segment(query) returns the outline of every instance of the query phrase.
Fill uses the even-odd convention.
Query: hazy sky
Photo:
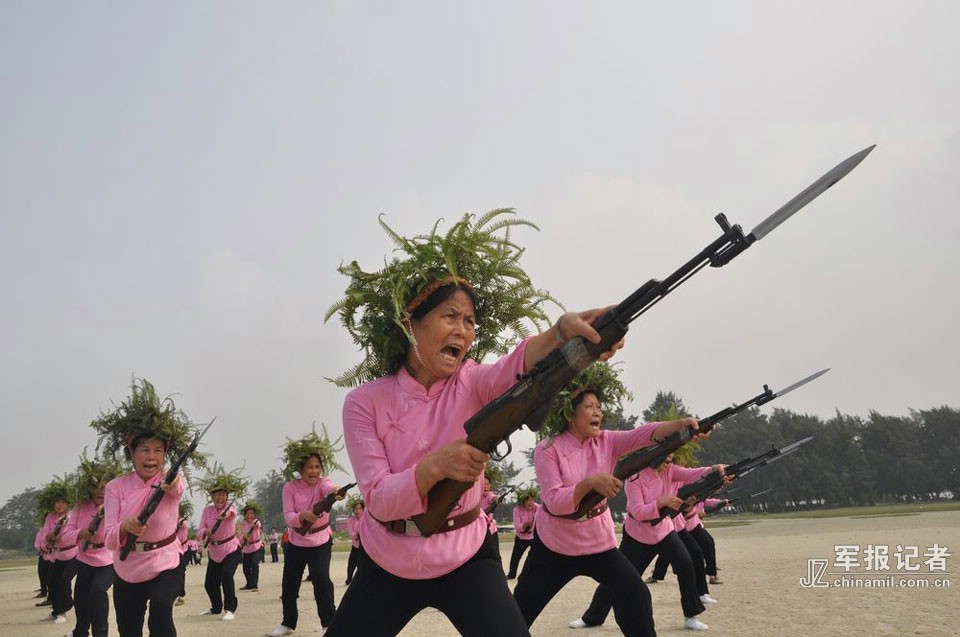
[[[634,324],[619,359],[636,398],[626,412],[639,414],[659,389],[674,390],[701,416],[830,365],[831,374],[775,404],[799,412],[898,415],[947,404],[958,408],[960,369],[957,237],[960,233],[960,143],[959,6],[956,2],[786,1],[678,3],[484,2],[97,3],[5,2],[0,5],[0,423],[3,432],[1,500],[73,469],[84,446],[96,445],[89,421],[127,396],[131,375],[146,377],[199,422],[219,417],[203,448],[231,468],[245,463],[253,479],[280,465],[280,446],[318,421],[339,434],[343,391],[325,381],[360,360],[340,324],[321,320],[347,284],[335,267],[350,259],[375,269],[392,246],[377,224],[378,214],[402,234],[424,233],[436,219],[510,206],[541,229],[516,232],[532,280],[574,310],[616,303],[650,277],[664,278],[720,234],[712,217],[721,211],[748,230],[837,162],[872,143],[878,147],[855,172],[725,268],[704,270]],[[529,446],[533,434],[515,435],[515,447]]]

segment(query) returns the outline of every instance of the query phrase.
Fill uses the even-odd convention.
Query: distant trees
[[[38,528],[36,524],[37,504],[36,489],[30,487],[24,491],[11,497],[0,511],[0,549],[24,549],[32,546]]]

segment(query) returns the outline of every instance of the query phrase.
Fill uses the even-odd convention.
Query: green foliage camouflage
[[[342,435],[332,442],[325,428],[322,424],[323,436],[317,435],[315,423],[310,433],[299,439],[295,440],[288,438],[283,450],[283,457],[285,464],[282,472],[285,479],[290,480],[300,478],[300,470],[303,463],[313,455],[317,455],[321,460],[323,474],[327,475],[335,469],[346,471],[336,460],[336,453],[343,449],[342,440]]]
[[[573,418],[574,410],[572,403],[574,397],[586,389],[593,389],[598,395],[604,412],[622,412],[622,401],[632,399],[632,395],[619,379],[620,370],[617,364],[611,364],[604,362],[596,362],[585,369],[559,392],[553,401],[543,427],[537,433],[537,440],[556,436],[564,432]]]
[[[519,488],[516,492],[516,506],[522,506],[527,499],[531,498],[535,501],[539,499],[540,493],[539,487],[535,485],[530,485]]]
[[[196,432],[196,428],[182,411],[177,408],[171,396],[160,399],[150,381],[134,378],[131,384],[131,394],[126,400],[109,412],[102,412],[90,425],[98,434],[97,452],[105,456],[131,458],[129,446],[137,437],[146,436],[166,441],[168,462],[184,453],[189,447]],[[192,469],[204,469],[207,464],[205,455],[195,450],[180,468],[188,478]]]
[[[245,496],[249,483],[249,479],[245,478],[241,475],[244,471],[243,467],[228,471],[224,467],[220,462],[214,462],[200,481],[200,488],[211,494],[217,491],[225,490],[231,495],[233,499],[238,500]]]
[[[38,526],[41,526],[47,514],[53,511],[55,502],[59,500],[65,500],[70,506],[78,501],[76,476],[72,474],[66,474],[62,476],[56,476],[36,493],[37,510],[36,519]]]
[[[396,245],[395,251],[403,255],[389,260],[380,271],[365,272],[356,261],[338,268],[339,273],[351,278],[344,297],[326,312],[325,322],[336,314],[364,355],[365,360],[330,381],[341,387],[351,387],[396,372],[404,360],[408,344],[415,341],[407,326],[409,317],[406,306],[430,284],[451,277],[468,281],[478,301],[476,338],[467,355],[481,362],[488,353],[501,354],[508,352],[518,340],[531,335],[524,321],[530,321],[538,331],[550,324],[543,308],[548,301],[560,306],[547,292],[535,288],[518,262],[524,250],[510,240],[510,231],[517,226],[537,227],[530,222],[514,217],[513,209],[496,209],[478,217],[467,213],[444,234],[438,233],[439,219],[429,233],[408,239],[399,235],[379,217],[379,224]]]
[[[98,457],[89,460],[86,455],[85,448],[75,475],[76,481],[76,494],[79,501],[93,499],[97,491],[111,480],[125,472],[126,470],[119,460],[114,456]]]
[[[257,501],[253,500],[247,500],[241,510],[241,516],[245,516],[246,512],[251,509],[254,511],[256,518],[262,518],[263,514],[263,510],[261,506]]]
[[[349,496],[346,501],[345,507],[348,512],[352,514],[354,507],[358,504],[363,504],[364,502],[361,494],[355,493]]]

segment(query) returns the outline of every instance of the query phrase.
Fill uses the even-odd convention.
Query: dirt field
[[[711,594],[720,601],[700,617],[711,629],[705,634],[736,637],[872,635],[910,635],[951,636],[960,634],[960,619],[956,549],[960,548],[960,511],[850,518],[767,520],[750,525],[714,529],[723,584],[711,587]],[[205,566],[187,569],[187,604],[174,609],[180,637],[260,636],[280,622],[279,584],[282,564],[262,564],[260,593],[241,591],[236,621],[228,624],[198,614],[209,606],[201,585]],[[4,637],[60,637],[72,630],[74,617],[70,612],[68,624],[56,625],[41,619],[46,611],[34,607],[33,592],[37,585],[35,569],[25,568],[0,572],[0,634]],[[572,631],[566,625],[584,610],[595,587],[591,579],[577,578],[553,600],[532,628],[533,637],[620,635],[611,617],[604,627]],[[859,550],[850,552],[861,565],[850,572],[860,574],[846,579],[883,579],[892,574],[894,583],[928,580],[931,588],[881,587],[864,588],[802,587],[801,580],[808,577],[808,559],[829,559],[828,572],[845,572],[836,563],[836,545],[859,545]],[[665,582],[651,586],[658,635],[690,635],[683,628],[678,591],[671,573]],[[437,637],[457,634],[441,613],[429,610],[418,615],[400,635],[404,637]],[[308,612],[313,606],[309,586],[301,590],[301,625],[295,635],[319,635],[319,620]],[[863,569],[867,545],[889,548],[889,572]],[[338,598],[343,594],[347,552],[334,552],[331,570]],[[922,555],[935,545],[948,547],[944,572],[932,572]],[[920,555],[908,564],[921,566],[919,571],[898,570],[896,555],[909,553],[916,546]],[[509,559],[511,544],[500,545],[504,561]],[[948,580],[948,587],[932,588],[933,579]],[[821,579],[830,584],[840,577],[826,574]]]

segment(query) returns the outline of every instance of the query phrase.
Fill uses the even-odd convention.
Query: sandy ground
[[[815,520],[767,520],[747,526],[714,529],[723,583],[712,587],[711,594],[720,601],[700,617],[711,627],[705,634],[738,637],[768,636],[911,635],[950,636],[960,634],[960,576],[955,565],[960,559],[960,512],[942,512],[900,516],[843,518]],[[808,575],[807,559],[830,559],[830,573],[844,570],[834,566],[836,545],[860,545],[859,561],[864,561],[866,545],[889,546],[891,572],[897,581],[905,571],[896,571],[895,547],[917,546],[921,554],[935,544],[948,547],[952,556],[946,557],[946,573],[932,573],[925,564],[918,575],[949,580],[948,588],[804,588],[799,582]],[[202,585],[205,565],[189,567],[187,574],[187,603],[174,609],[180,637],[259,636],[273,628],[281,618],[279,600],[281,564],[262,564],[260,593],[241,591],[236,621],[227,624],[198,614],[209,606]],[[0,637],[60,637],[73,628],[73,613],[68,624],[56,625],[41,619],[45,611],[34,607],[35,569],[26,568],[0,572]],[[583,636],[621,635],[611,617],[603,627],[573,632],[566,625],[584,610],[595,587],[592,580],[578,577],[555,598],[531,629],[533,637]],[[671,574],[665,582],[651,586],[658,635],[691,635],[683,629],[677,587]],[[417,616],[400,634],[404,637],[429,637],[457,634],[442,613],[428,609]],[[319,635],[319,621],[307,611],[313,607],[309,585],[301,590],[301,625],[295,635]],[[347,552],[334,552],[331,570],[338,598],[343,595]],[[501,544],[503,560],[508,560],[513,545]]]

